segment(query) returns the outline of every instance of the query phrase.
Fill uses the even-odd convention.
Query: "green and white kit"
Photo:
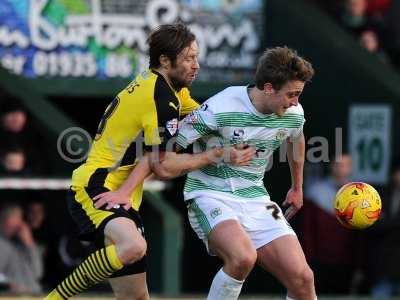
[[[280,209],[270,198],[263,181],[266,170],[273,153],[287,138],[294,139],[302,134],[304,122],[304,113],[300,104],[287,109],[284,115],[280,117],[274,114],[266,115],[258,112],[250,101],[247,90],[248,86],[234,86],[225,89],[209,99],[198,109],[190,114],[180,123],[177,141],[180,146],[185,148],[192,143],[194,153],[202,152],[217,146],[228,147],[234,145],[248,145],[256,148],[256,154],[247,166],[234,166],[226,162],[220,162],[189,173],[184,188],[184,198],[187,203],[189,211],[189,219],[195,232],[206,242],[207,235],[216,224],[227,219],[237,219],[249,234],[254,233],[258,238],[251,238],[257,248],[282,235],[294,233],[284,218]]]

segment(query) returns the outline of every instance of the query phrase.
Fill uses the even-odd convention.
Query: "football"
[[[371,185],[361,182],[350,182],[339,189],[335,197],[334,203],[335,215],[340,223],[347,228],[354,229],[363,229],[368,227],[375,223],[380,217],[382,207],[380,195]]]

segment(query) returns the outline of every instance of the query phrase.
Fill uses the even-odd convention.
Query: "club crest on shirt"
[[[178,119],[176,118],[173,119],[166,122],[166,128],[171,135],[174,136],[178,129]]]
[[[288,137],[288,130],[286,129],[279,129],[276,135],[276,138],[277,140],[282,142],[283,141]]]
[[[212,211],[211,209],[210,216],[215,219],[216,217],[222,214],[222,212],[221,208],[214,208]]]

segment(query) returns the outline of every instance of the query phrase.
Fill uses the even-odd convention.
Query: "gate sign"
[[[349,120],[349,147],[353,160],[353,174],[354,180],[364,181],[368,183],[385,184],[387,183],[391,157],[391,123],[392,111],[390,106],[386,105],[354,105],[350,107]]]
[[[242,80],[247,81],[251,78],[260,49],[260,42],[262,30],[262,0],[134,0],[0,0],[0,64],[15,73],[29,78],[44,77],[48,78],[61,77],[90,77],[101,79],[116,77],[130,78],[148,66],[147,47],[146,42],[149,32],[161,24],[181,21],[188,25],[196,35],[200,50],[200,63],[202,68],[199,77],[199,81],[224,81],[229,82]]]

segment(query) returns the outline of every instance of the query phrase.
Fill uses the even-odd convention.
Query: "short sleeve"
[[[142,125],[144,132],[144,143],[147,151],[151,150],[149,146],[158,146],[156,150],[169,151],[175,151],[175,143],[174,143],[178,130],[179,113],[177,107],[179,103],[174,94],[170,90],[169,86],[161,79],[157,79],[154,90],[154,100],[145,110],[145,112],[142,117]]]
[[[191,144],[202,137],[209,135],[217,130],[217,125],[214,114],[208,109],[208,105],[209,104],[205,103],[198,109],[194,111],[185,117],[179,124],[179,130],[177,140],[177,144],[185,149]]]
[[[305,121],[305,119],[303,115],[302,115],[300,120],[299,121],[299,126],[295,128],[291,131],[290,138],[291,142],[293,140],[295,140],[300,137],[303,133],[303,129]]]

